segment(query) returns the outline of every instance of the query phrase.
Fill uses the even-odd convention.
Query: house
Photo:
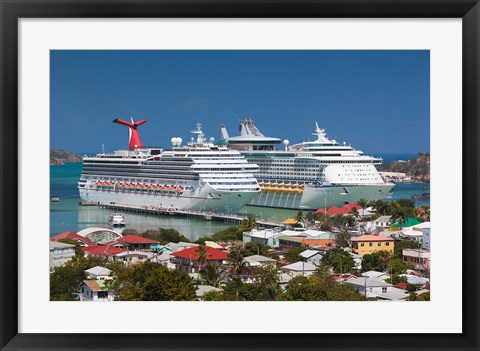
[[[84,271],[89,279],[98,280],[105,280],[112,279],[110,275],[112,271],[104,267],[98,266],[97,266]]]
[[[403,219],[405,220],[395,222],[390,225],[389,224],[388,230],[391,231],[397,231],[406,227],[411,227],[423,223],[414,218],[408,217],[410,218]]]
[[[422,231],[422,245],[425,250],[430,250],[430,228],[423,228]]]
[[[407,279],[407,283],[412,285],[416,285],[419,287],[417,288],[423,289],[429,287],[429,279],[424,277],[420,277],[415,275],[409,274],[401,274],[400,277],[406,277]]]
[[[158,241],[143,237],[135,235],[128,235],[123,237],[122,237],[110,242],[104,244],[106,245],[121,248],[128,250],[145,251],[158,251],[160,246]]]
[[[56,267],[62,266],[66,262],[70,260],[75,255],[76,249],[75,245],[68,244],[60,242],[50,241],[49,246],[50,246],[49,257],[50,269],[51,273]]]
[[[61,233],[50,238],[51,241],[57,242],[61,239],[67,239],[72,240],[78,242],[80,246],[93,246],[97,244],[91,240],[76,233],[71,231],[66,231]]]
[[[376,234],[364,235],[359,236],[351,238],[353,252],[361,256],[375,252],[382,251],[387,251],[393,255],[394,251],[394,239],[384,236],[374,233]]]
[[[354,267],[356,270],[360,270],[361,268],[362,260],[363,260],[362,256],[356,254],[348,250],[344,250],[350,253],[350,257],[351,255],[354,260],[355,265]]]
[[[202,298],[205,293],[213,291],[217,292],[222,291],[222,289],[214,287],[215,286],[205,285],[199,285],[196,290],[195,295],[196,293],[197,298]]]
[[[317,267],[313,264],[308,262],[304,262],[300,261],[301,262],[297,262],[281,267],[281,270],[287,273],[291,272],[296,273],[301,273],[301,275],[309,276],[310,275],[315,271]]]
[[[372,271],[368,271],[361,274],[364,278],[365,277],[373,279],[381,280],[385,281],[385,280],[390,278],[390,275],[386,273],[377,271],[370,270]]]
[[[364,229],[365,231],[372,232],[379,232],[384,230],[388,228],[388,226],[392,223],[391,220],[391,216],[384,215],[372,221],[366,222]]]
[[[303,261],[314,264],[318,264],[321,260],[323,256],[319,251],[315,250],[306,250],[302,252],[301,251],[300,255],[303,259]]]
[[[293,248],[291,247],[301,246],[318,249],[331,247],[333,246],[335,237],[333,233],[322,231],[308,229],[299,231],[297,230],[285,230],[280,233],[279,241],[280,247]],[[301,245],[293,244],[287,240],[282,243],[281,240],[287,237],[292,238],[296,238],[300,239]],[[298,240],[293,240],[294,242],[298,242]]]
[[[352,286],[362,295],[368,298],[373,298],[383,300],[403,300],[407,298],[409,294],[405,290],[397,288],[386,282],[372,278],[362,277],[351,277],[343,282]]]
[[[115,260],[115,256],[120,253],[123,252],[128,251],[121,248],[112,247],[112,246],[97,245],[95,246],[82,247],[82,249],[87,256],[89,255],[107,257],[108,261],[112,262]]]
[[[272,264],[276,264],[276,260],[265,256],[259,255],[250,255],[252,256],[244,257],[244,261],[248,264],[249,267],[259,267],[265,265]]]
[[[199,252],[200,246],[196,246],[184,250],[175,252],[171,254],[172,258],[171,261],[175,264],[177,269],[181,270],[188,273],[198,273],[201,264],[199,260],[200,257]],[[205,264],[210,264],[221,265],[227,260],[228,256],[227,252],[206,246],[205,247],[206,251]]]
[[[276,248],[280,246],[278,239],[280,235],[279,232],[275,231],[271,229],[266,229],[258,230],[254,228],[251,231],[243,233],[243,244],[250,242],[260,243],[266,245]]]
[[[105,285],[106,280],[84,280],[80,286],[80,301],[92,301],[96,302],[103,301],[114,301],[114,296],[113,292],[108,290]]]
[[[425,273],[430,271],[430,251],[422,249],[403,249],[402,253],[403,257],[403,261],[413,264],[416,270],[420,271]]]
[[[115,256],[114,261],[123,263],[124,265],[129,266],[133,264],[142,263],[148,260],[153,258],[154,254],[152,252],[138,251],[124,251],[113,255]]]

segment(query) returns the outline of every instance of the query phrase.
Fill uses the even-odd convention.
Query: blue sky
[[[326,130],[328,136],[351,145],[369,154],[402,153],[430,151],[430,58],[429,51],[63,51],[53,50],[51,54],[51,147],[82,153],[99,153],[103,143],[107,152],[128,146],[128,128],[111,123],[116,118],[140,120],[147,117],[148,123],[139,127],[143,144],[170,147],[170,138],[177,135],[187,141],[198,120],[202,123],[205,134],[219,139],[219,124],[224,123],[231,136],[237,135],[239,120],[247,116],[252,117],[263,134],[290,140],[291,144],[311,139],[315,120]]]

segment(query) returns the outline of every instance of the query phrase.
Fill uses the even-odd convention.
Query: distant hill
[[[426,182],[430,182],[430,152],[419,152],[417,158],[408,160],[399,160],[394,162],[382,164],[378,168],[379,171],[394,172],[398,172],[405,173],[412,178],[421,181]]]
[[[50,149],[50,165],[62,165],[67,162],[82,162],[83,158],[83,156],[79,154],[72,153],[64,150],[58,149]]]

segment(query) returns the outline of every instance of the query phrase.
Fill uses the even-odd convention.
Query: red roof
[[[61,239],[68,239],[76,241],[81,241],[88,245],[96,245],[96,243],[87,238],[77,234],[77,233],[70,231],[66,231],[61,233],[50,238],[51,241],[55,241],[57,242]]]
[[[173,256],[190,259],[194,261],[197,261],[199,256],[198,252],[199,246],[195,246],[184,250],[172,253]],[[228,256],[227,252],[207,246],[206,245],[207,257],[207,261],[210,260],[225,260],[229,257]]]
[[[151,239],[139,236],[133,235],[129,235],[125,236],[114,241],[117,242],[123,242],[132,244],[145,243],[158,243],[160,242]]]
[[[395,287],[397,287],[401,289],[407,289],[408,285],[408,284],[404,282],[401,282],[395,285]]]
[[[362,209],[359,205],[354,202],[347,204],[340,208],[336,206],[333,206],[328,209],[327,212],[328,215],[332,215],[343,214],[341,215],[349,214],[352,208],[356,206],[357,210],[361,210]],[[316,211],[316,213],[325,213],[325,209],[321,208]]]
[[[99,245],[95,246],[87,247],[82,247],[82,249],[85,253],[94,255],[109,256],[113,256],[122,252],[129,251],[124,249],[108,246]]]

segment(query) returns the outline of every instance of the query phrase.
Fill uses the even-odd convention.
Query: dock
[[[108,209],[119,212],[132,212],[145,214],[158,215],[175,216],[206,220],[209,221],[221,221],[234,224],[240,224],[246,217],[235,215],[211,212],[181,210],[164,208],[158,208],[143,206],[130,206],[114,204],[106,205],[108,204],[95,204],[102,208]],[[256,220],[257,225],[270,228],[279,227],[284,227],[283,223],[260,220]]]

